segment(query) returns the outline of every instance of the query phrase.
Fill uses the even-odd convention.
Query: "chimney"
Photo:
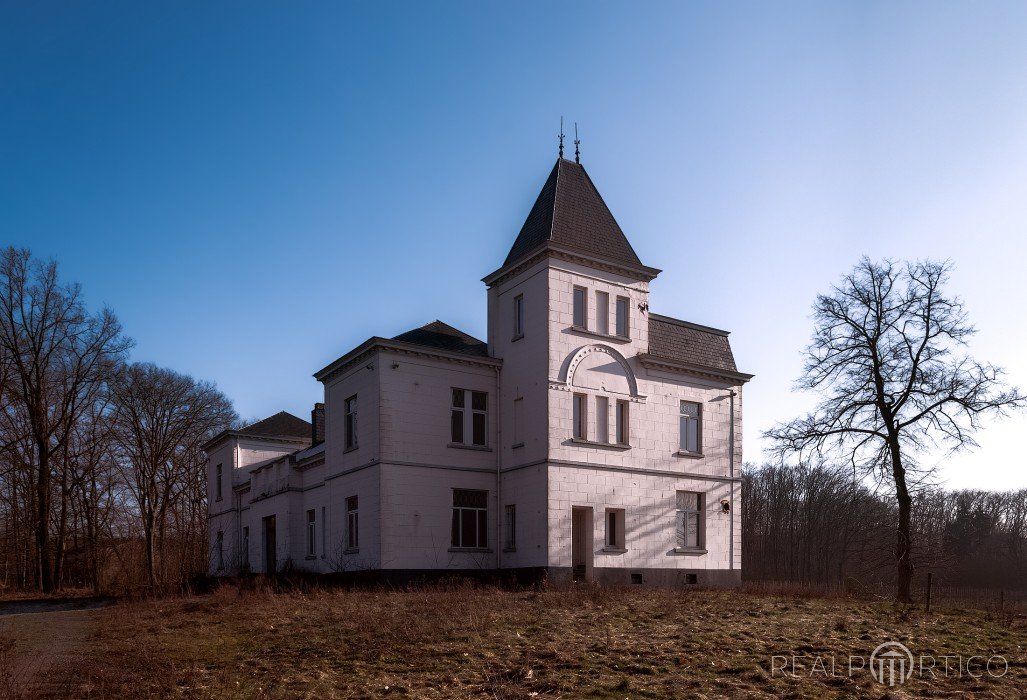
[[[314,407],[311,412],[311,443],[313,447],[325,441],[325,407],[324,403],[315,403]]]

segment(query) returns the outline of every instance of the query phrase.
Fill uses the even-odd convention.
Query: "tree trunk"
[[[897,437],[889,440],[892,463],[892,474],[896,489],[896,497],[898,504],[898,523],[896,535],[896,548],[897,576],[896,601],[900,603],[912,603],[911,588],[913,571],[911,555],[911,521],[912,501],[906,483],[906,475],[901,456],[900,447]]]
[[[36,489],[36,512],[35,535],[38,557],[38,584],[44,593],[53,592],[52,565],[48,546],[49,534],[50,474],[50,459],[49,446],[46,439],[39,439],[37,443],[39,462],[38,467]]]

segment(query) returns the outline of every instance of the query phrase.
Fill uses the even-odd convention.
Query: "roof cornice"
[[[380,350],[388,350],[408,355],[432,358],[463,364],[494,367],[502,366],[502,359],[483,356],[475,356],[406,342],[387,339],[375,336],[320,370],[313,375],[316,380],[323,383],[329,381],[358,363],[366,356]]]
[[[200,449],[207,452],[221,442],[231,437],[235,437],[240,439],[301,445],[310,443],[309,439],[289,436],[257,435],[247,433],[235,430],[226,430],[214,437],[206,443],[202,445]]]
[[[506,280],[547,257],[578,263],[590,267],[614,273],[630,278],[649,282],[656,278],[662,270],[646,266],[631,266],[595,257],[584,252],[568,246],[546,241],[517,261],[500,268],[481,279],[489,288]]]
[[[734,382],[740,384],[744,384],[751,380],[755,375],[679,361],[674,359],[657,357],[646,353],[637,355],[638,360],[642,366],[648,369],[658,369],[678,373],[707,377]]]

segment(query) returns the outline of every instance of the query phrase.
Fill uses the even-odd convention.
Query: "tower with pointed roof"
[[[559,158],[553,166],[501,266],[484,278],[488,300],[487,338],[484,342],[439,320],[397,335],[372,337],[316,372],[325,398],[313,408],[311,424],[283,413],[242,430],[224,433],[207,445],[212,573],[277,570],[285,566],[317,572],[375,572],[387,580],[499,570],[516,576],[626,583],[733,585],[741,580],[739,467],[741,463],[742,387],[751,377],[736,368],[727,332],[651,312],[649,284],[661,271],[643,263],[578,158]]]

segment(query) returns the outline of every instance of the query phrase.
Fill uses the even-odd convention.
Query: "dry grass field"
[[[61,695],[101,697],[402,697],[561,698],[798,697],[1022,697],[1027,690],[1027,617],[1023,613],[946,609],[928,615],[884,602],[731,592],[591,588],[516,592],[458,587],[403,591],[328,591],[278,593],[226,586],[208,596],[121,603],[92,612],[95,623],[77,664],[64,680]],[[903,686],[892,688],[876,683],[866,668],[848,675],[848,656],[868,656],[879,643],[889,640],[904,642],[914,654],[938,657],[935,678],[917,673]],[[964,670],[966,656],[1004,654],[1009,665],[1003,676],[975,679]],[[963,655],[964,663],[945,677],[942,655]],[[788,656],[788,675],[774,668],[773,655]],[[826,665],[810,669],[818,654]],[[793,674],[790,656],[799,657]]]

